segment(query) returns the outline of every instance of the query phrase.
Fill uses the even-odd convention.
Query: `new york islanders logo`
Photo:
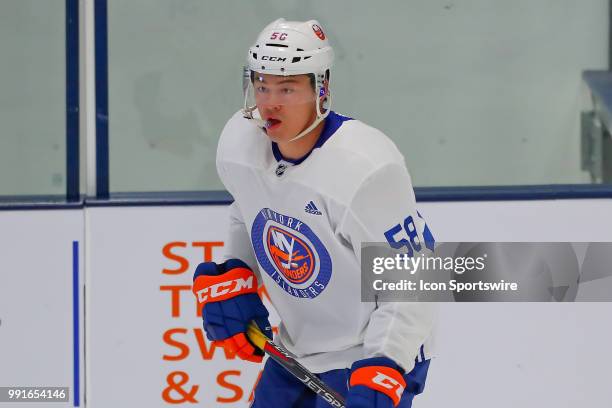
[[[269,227],[267,235],[267,246],[274,264],[287,280],[293,283],[298,284],[302,283],[312,276],[314,265],[314,257],[312,251],[305,242],[295,235],[278,227]]]
[[[331,277],[332,267],[331,259],[328,252],[319,239],[308,226],[298,219],[278,213],[268,208],[264,208],[258,214],[253,223],[251,237],[256,256],[260,264],[268,275],[286,292],[293,296],[303,298],[313,298],[319,295],[326,287]]]
[[[322,29],[319,25],[313,23],[312,28],[317,37],[321,40],[325,40],[326,37]]]

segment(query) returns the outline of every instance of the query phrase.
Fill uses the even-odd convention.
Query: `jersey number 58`
[[[408,216],[403,220],[403,225],[397,224],[384,233],[385,237],[392,248],[399,249],[405,247],[407,250],[407,255],[411,257],[414,255],[414,251],[420,252],[422,248],[422,243],[412,216]],[[435,246],[435,241],[427,225],[424,226],[423,237],[427,248],[433,251]],[[408,239],[402,234],[403,231]]]

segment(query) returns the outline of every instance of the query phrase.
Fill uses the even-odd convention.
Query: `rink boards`
[[[191,406],[195,400],[202,406],[247,407],[261,367],[238,360],[205,338],[189,288],[194,265],[205,260],[217,260],[222,256],[227,220],[227,206],[217,206],[102,207],[68,210],[2,211],[0,215],[3,270],[0,276],[0,386],[70,386],[70,406],[104,407],[167,406]],[[605,377],[612,360],[611,304],[576,303],[564,304],[526,304],[442,304],[437,341],[437,356],[431,367],[426,393],[419,400],[419,407],[458,406],[486,407],[494,401],[497,407],[532,406],[611,406],[612,398],[606,391]],[[419,209],[439,241],[612,241],[612,200],[568,200],[419,203]]]

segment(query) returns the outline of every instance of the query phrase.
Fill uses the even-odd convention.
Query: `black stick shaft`
[[[254,325],[249,325],[247,334],[252,341],[267,354],[309,388],[332,406],[338,408],[345,408],[345,402],[343,397],[294,359],[289,352],[269,339]]]

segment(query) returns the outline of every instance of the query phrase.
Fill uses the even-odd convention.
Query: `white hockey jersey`
[[[403,157],[391,140],[381,132],[361,122],[330,112],[316,146],[306,157],[296,161],[284,159],[275,143],[271,142],[265,133],[238,112],[227,122],[220,138],[217,154],[217,167],[220,178],[235,200],[230,209],[230,229],[225,258],[240,258],[256,271],[282,321],[276,340],[296,356],[305,367],[316,373],[350,366],[356,360],[377,356],[388,356],[410,372],[415,362],[427,359],[435,317],[435,306],[429,303],[392,302],[375,304],[361,301],[360,254],[362,242],[390,242],[398,246],[417,231],[421,242],[433,239],[425,222],[417,212],[411,182]]]

